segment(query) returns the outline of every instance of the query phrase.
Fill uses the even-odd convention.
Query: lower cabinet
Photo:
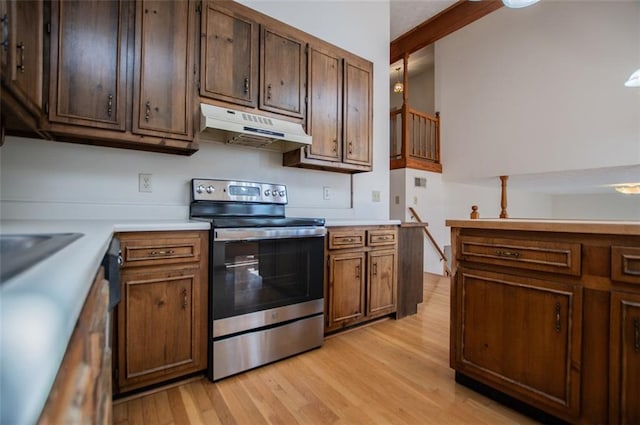
[[[124,392],[204,370],[207,364],[206,355],[207,351],[206,338],[208,280],[207,275],[207,232],[150,232],[146,233],[120,234],[124,262],[121,277],[122,300],[118,307],[118,341],[117,386],[120,392]]]
[[[454,361],[457,371],[492,384],[504,392],[528,399],[531,403],[543,407],[561,417],[571,417],[578,415],[580,396],[580,370],[573,367],[581,361],[580,345],[582,312],[581,305],[582,288],[557,282],[489,272],[465,267],[458,270],[456,298],[455,337],[457,344]]]
[[[396,309],[397,299],[397,229],[393,226],[379,226],[375,227],[332,227],[328,229],[327,246],[327,281],[325,298],[326,306],[326,321],[325,332],[333,331],[375,318],[394,313]]]
[[[640,294],[633,294],[618,292],[613,292],[611,297],[610,344],[610,390],[609,394],[610,424],[640,424]]]

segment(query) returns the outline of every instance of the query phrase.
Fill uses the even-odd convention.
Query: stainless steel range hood
[[[206,104],[201,104],[201,141],[208,140],[225,143],[285,152],[297,149],[311,144],[312,140],[311,136],[307,135],[300,124],[274,118]]]

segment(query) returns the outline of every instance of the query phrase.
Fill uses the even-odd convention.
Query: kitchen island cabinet
[[[325,304],[325,332],[332,332],[350,326],[394,313],[396,309],[397,291],[397,230],[395,226],[363,226],[347,228],[333,227],[328,228],[326,257],[327,269]]]
[[[121,241],[123,260],[121,283],[122,300],[118,308],[118,337],[117,384],[118,392],[125,392],[204,370],[207,364],[206,357],[207,350],[206,335],[208,284],[207,261],[208,243],[208,232],[135,232],[116,235]]]
[[[449,220],[446,224],[452,227],[452,272],[450,364],[460,382],[487,386],[550,415],[572,423],[637,423],[639,419],[637,405],[640,395],[640,304],[640,288],[637,276],[640,246],[640,222],[606,222],[498,220]]]

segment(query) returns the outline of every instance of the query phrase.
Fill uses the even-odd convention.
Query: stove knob
[[[196,191],[198,193],[203,193],[205,189],[206,188],[202,185],[198,185],[200,186],[197,186]]]
[[[206,188],[207,193],[211,194],[212,193],[215,191],[215,188],[211,185]]]
[[[264,195],[266,196],[270,196],[271,192],[269,189],[267,189],[264,191]]]
[[[278,192],[274,190],[272,194],[273,197],[276,197],[278,194]]]
[[[280,197],[284,197],[285,195],[285,191],[282,190],[278,192],[278,193]]]

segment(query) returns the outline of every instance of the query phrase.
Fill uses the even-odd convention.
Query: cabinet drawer
[[[640,284],[640,247],[629,247],[613,246],[611,250],[611,280],[629,283]]]
[[[397,232],[394,230],[369,230],[368,235],[367,243],[369,246],[392,245],[396,244],[397,240]]]
[[[577,243],[553,242],[546,241],[492,238],[467,236],[460,237],[459,260],[477,262],[541,271],[558,273],[577,276],[581,275],[581,245]]]
[[[121,244],[122,248],[123,267],[128,267],[161,264],[169,264],[187,262],[194,262],[200,260],[200,239],[195,237],[193,238],[159,239],[147,240],[143,239],[123,240]]]
[[[365,230],[333,231],[329,230],[328,235],[329,233],[329,249],[355,248],[360,247],[364,247],[365,241]]]

